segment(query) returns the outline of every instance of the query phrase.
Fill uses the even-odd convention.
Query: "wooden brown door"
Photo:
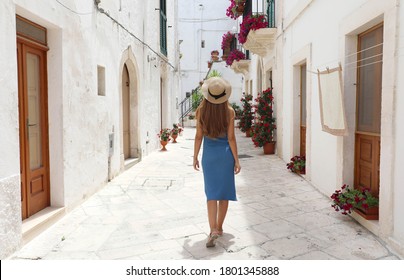
[[[357,36],[358,40],[357,101],[357,118],[355,142],[355,187],[360,188],[366,187],[371,189],[372,194],[378,196],[380,182],[379,178],[380,170],[380,140],[381,116],[382,69],[383,35],[383,25],[381,24]]]
[[[46,48],[38,45],[22,38],[18,38],[17,42],[19,101],[20,152],[21,186],[22,219],[27,218],[50,205],[49,169],[48,144],[47,96]]]
[[[300,76],[301,80],[300,89],[300,156],[306,156],[306,123],[307,117],[306,102],[307,98],[306,81],[306,64],[305,64],[301,66]]]

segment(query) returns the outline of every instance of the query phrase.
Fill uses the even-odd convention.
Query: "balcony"
[[[247,75],[249,71],[250,63],[251,63],[249,51],[244,49],[242,45],[238,43],[237,36],[235,36],[231,44],[230,51],[231,53],[233,50],[237,50],[245,54],[245,59],[238,60],[234,60],[230,67],[235,73],[240,73],[244,75]]]
[[[270,52],[274,49],[275,45],[277,29],[276,30],[275,15],[275,0],[247,0],[243,16],[243,19],[247,18],[247,16],[255,16],[264,15],[266,19],[267,23],[267,27],[249,31],[246,42],[243,44],[243,48],[250,51],[255,54],[264,57]]]
[[[249,69],[251,61],[249,60],[242,60],[238,61],[234,61],[231,66],[230,68],[236,73],[240,73],[244,75],[245,76],[249,73]]]

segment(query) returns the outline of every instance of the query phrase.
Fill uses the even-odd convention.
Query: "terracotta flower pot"
[[[370,207],[366,209],[364,208],[354,208],[354,211],[361,216],[367,220],[378,220],[379,218],[379,207],[377,206],[373,207]]]
[[[218,61],[219,60],[219,56],[217,55],[211,55],[211,60],[214,61]]]
[[[269,143],[265,143],[263,147],[264,153],[265,154],[274,154],[275,152],[275,142],[271,142]]]
[[[162,151],[167,151],[166,146],[168,142],[168,141],[161,140],[160,142],[162,146],[161,152]]]
[[[295,170],[294,172],[297,174],[305,175],[305,170]]]
[[[252,133],[252,129],[250,128],[248,129],[247,129],[245,133],[246,133],[246,137],[251,137],[252,135],[251,131]]]
[[[172,134],[171,136],[173,140],[172,143],[177,143],[176,139],[178,136],[178,134]]]

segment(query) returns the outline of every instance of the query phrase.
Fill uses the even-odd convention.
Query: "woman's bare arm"
[[[238,174],[240,172],[241,168],[239,161],[238,155],[237,144],[235,134],[234,122],[235,120],[235,113],[234,109],[230,107],[229,109],[230,111],[230,118],[227,135],[228,135],[228,139],[229,143],[235,162],[234,170],[235,174]]]
[[[196,115],[196,131],[194,143],[194,147],[193,164],[194,169],[198,171],[200,167],[199,164],[198,156],[200,149],[202,143],[203,135],[202,129],[199,124],[199,113],[197,110]]]

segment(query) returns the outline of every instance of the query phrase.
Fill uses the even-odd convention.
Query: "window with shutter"
[[[166,4],[166,0],[160,0],[160,48],[161,52],[165,55],[167,55],[167,21]]]

